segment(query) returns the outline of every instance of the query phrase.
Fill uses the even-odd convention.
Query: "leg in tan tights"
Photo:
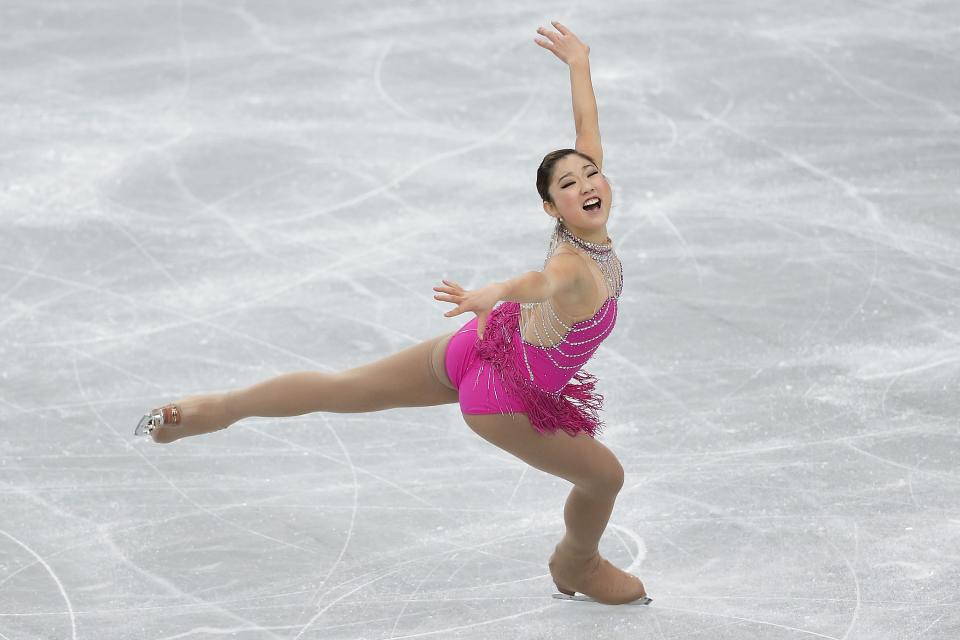
[[[318,412],[352,413],[378,411],[390,408],[432,406],[458,402],[458,394],[446,375],[444,364],[446,346],[452,334],[441,335],[372,363],[337,373],[309,371],[287,373],[238,390],[187,397],[178,402],[182,422],[158,426],[151,435],[157,443],[169,443],[184,437],[217,431],[250,416],[283,417]],[[468,425],[483,438],[539,469],[574,483],[564,509],[566,532],[549,564],[558,588],[584,593],[606,603],[629,602],[645,595],[639,579],[618,569],[599,556],[598,545],[623,482],[623,468],[606,446],[584,434],[574,438],[562,432],[549,436],[537,433],[523,415],[463,415]]]
[[[402,350],[375,362],[337,373],[310,371],[293,372],[274,377],[242,389],[191,396],[177,402],[181,413],[181,423],[158,426],[151,435],[156,443],[169,443],[184,437],[207,433],[225,428],[238,421],[251,416],[276,417],[296,416],[314,412],[350,413],[379,411],[391,408],[433,406],[458,402],[458,394],[446,375],[443,359],[451,333],[438,336]]]
[[[465,422],[481,437],[538,469],[566,479],[574,485],[565,504],[564,513],[566,532],[550,561],[550,571],[558,588],[569,593],[577,591],[609,604],[630,602],[646,596],[644,586],[638,578],[613,566],[599,555],[598,545],[613,509],[616,497],[623,484],[623,468],[613,453],[600,442],[585,434],[573,437],[561,431],[547,436],[536,431],[523,413],[514,417],[497,414],[475,415],[464,414]]]

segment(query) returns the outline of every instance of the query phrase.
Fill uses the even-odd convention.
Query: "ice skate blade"
[[[134,434],[136,436],[149,436],[155,428],[157,415],[145,414],[140,420],[135,429]]]
[[[599,602],[588,596],[584,595],[572,595],[574,596],[558,593],[553,593],[553,599],[570,600],[589,602]],[[646,597],[624,604],[631,605],[649,605],[653,598]]]

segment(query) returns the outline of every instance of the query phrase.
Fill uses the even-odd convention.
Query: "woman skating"
[[[250,416],[278,417],[320,412],[348,413],[459,403],[464,420],[475,433],[534,467],[570,481],[574,485],[564,507],[565,534],[547,563],[558,590],[571,596],[577,591],[607,604],[648,601],[641,580],[611,565],[599,555],[598,546],[623,483],[623,470],[615,455],[594,437],[601,428],[602,395],[595,391],[596,378],[581,369],[615,326],[623,283],[621,267],[606,229],[611,207],[611,188],[601,170],[602,157],[597,110],[589,70],[589,48],[561,23],[553,22],[556,31],[540,28],[535,41],[569,66],[576,134],[576,147],[547,153],[538,169],[536,184],[545,212],[556,220],[543,269],[468,291],[452,280],[434,288],[436,299],[458,305],[443,315],[450,318],[469,311],[477,316],[455,331],[440,335],[375,362],[333,374],[313,371],[288,373],[242,389],[188,397],[145,414],[135,431],[161,443],[219,430]]]

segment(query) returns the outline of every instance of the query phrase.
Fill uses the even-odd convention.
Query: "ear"
[[[552,217],[557,217],[557,213],[556,209],[553,204],[548,201],[543,201],[543,208],[546,213]]]

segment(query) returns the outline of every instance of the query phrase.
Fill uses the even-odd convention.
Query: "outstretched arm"
[[[501,300],[513,301],[522,303],[542,301],[561,291],[566,292],[580,285],[582,272],[580,259],[574,255],[565,253],[552,256],[543,271],[530,271],[504,282],[493,282],[475,290],[466,290],[454,281],[443,280],[444,286],[432,288],[441,294],[433,295],[435,299],[457,304],[457,308],[444,313],[444,317],[453,317],[468,311],[475,313],[478,317],[477,332],[482,337],[489,316],[496,303]]]
[[[602,172],[602,150],[596,101],[592,85],[589,63],[589,46],[579,40],[575,34],[559,22],[551,22],[559,33],[540,27],[537,31],[549,40],[534,39],[537,44],[553,53],[569,67],[576,137],[576,149],[592,157]]]

